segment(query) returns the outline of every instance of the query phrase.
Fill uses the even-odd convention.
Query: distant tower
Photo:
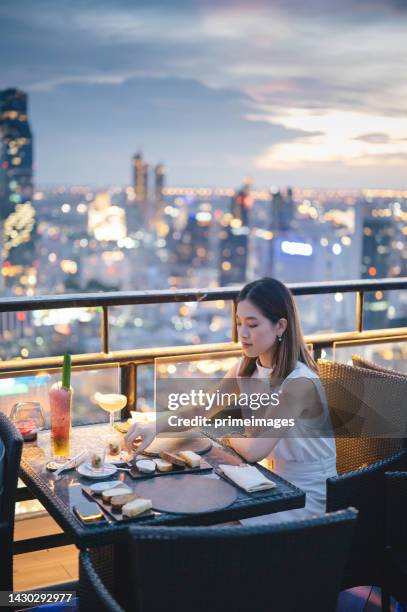
[[[155,166],[154,175],[155,173],[155,196],[156,204],[162,203],[163,198],[163,193],[165,182],[165,169],[164,165],[160,163]]]
[[[33,237],[35,229],[35,212],[32,205],[33,185],[33,145],[31,132],[27,114],[27,94],[17,89],[7,89],[0,92],[0,219],[2,223],[1,242],[2,257],[18,264],[31,263],[33,254]]]
[[[135,193],[136,201],[143,203],[146,203],[148,199],[148,165],[143,159],[143,158],[140,152],[134,156],[133,161],[133,166],[134,188]]]
[[[239,219],[242,223],[243,227],[248,224],[249,212],[250,208],[252,207],[253,201],[250,189],[251,189],[251,182],[249,179],[245,179],[244,183],[241,189],[232,197],[231,206],[231,213],[235,219]]]
[[[251,185],[251,181],[246,179],[242,188],[232,197],[230,210],[232,217],[229,226],[222,231],[220,237],[220,262],[219,281],[221,286],[243,283],[246,281],[247,262],[248,256],[249,212],[253,202],[252,196],[250,192]]]
[[[290,229],[291,227],[294,215],[294,205],[292,189],[288,187],[286,199],[284,198],[280,191],[272,189],[271,192],[271,229],[274,231],[285,231]]]

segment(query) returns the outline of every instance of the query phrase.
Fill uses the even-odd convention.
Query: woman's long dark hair
[[[249,300],[260,310],[265,317],[275,324],[282,318],[287,319],[287,327],[282,337],[282,341],[276,343],[275,362],[271,380],[281,382],[295,369],[297,361],[301,361],[314,371],[318,373],[318,368],[306,345],[302,331],[299,317],[292,293],[282,282],[272,278],[263,278],[244,285],[236,299],[236,305],[243,300]],[[257,358],[244,357],[239,370],[239,376],[250,377],[256,369]]]

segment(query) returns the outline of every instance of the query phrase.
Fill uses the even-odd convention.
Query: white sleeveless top
[[[334,437],[319,437],[317,432],[331,430],[329,412],[324,389],[317,373],[312,370],[304,362],[297,361],[296,367],[284,380],[280,388],[283,389],[287,379],[306,378],[311,379],[318,393],[323,410],[322,414],[312,418],[296,418],[295,437],[286,437],[281,439],[274,448],[270,458],[276,461],[287,462],[291,461],[304,463],[336,458],[336,447]],[[257,366],[251,377],[263,379],[270,379],[271,369],[260,365],[257,360]]]
[[[277,523],[283,521],[307,518],[325,513],[326,495],[326,479],[337,475],[336,466],[336,446],[334,436],[322,437],[317,434],[322,430],[325,434],[332,431],[330,416],[324,389],[318,375],[302,362],[298,361],[295,368],[286,378],[280,387],[282,390],[287,380],[297,378],[309,378],[314,384],[320,398],[323,410],[322,414],[314,418],[296,418],[295,437],[282,437],[277,443],[267,458],[273,461],[272,470],[277,474],[301,489],[306,493],[306,500],[304,508],[280,512],[274,514],[240,520],[243,525],[251,525]],[[257,361],[257,366],[251,377],[262,379],[270,379],[271,369],[261,366]],[[245,378],[238,377],[239,388],[243,391]]]

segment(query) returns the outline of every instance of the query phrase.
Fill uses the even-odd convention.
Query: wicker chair
[[[404,381],[397,377],[374,371],[322,360],[318,362],[321,379],[325,388],[336,437],[338,477],[327,479],[327,511],[331,512],[351,505],[359,509],[359,514],[349,559],[345,569],[342,585],[344,589],[361,585],[372,584],[384,587],[383,579],[385,563],[385,531],[384,527],[385,511],[385,471],[403,469],[407,462],[407,451],[403,446],[403,438],[364,437],[364,422],[370,417],[369,410],[376,417],[376,407],[379,413],[384,406],[401,419],[400,428],[403,429],[402,410],[405,405],[406,390]]]
[[[386,541],[387,547],[386,586],[385,590],[403,605],[407,606],[407,472],[391,472],[385,474],[386,480]],[[388,606],[387,610],[390,612],[390,598],[388,598]]]
[[[318,364],[321,381],[324,386],[336,439],[337,453],[337,466],[338,474],[348,473],[391,456],[403,447],[406,435],[407,411],[406,401],[407,393],[407,379],[371,370],[325,360],[318,360]],[[398,437],[386,437],[392,433],[397,433]],[[387,420],[383,414],[389,415]],[[373,437],[375,430],[378,435]]]
[[[362,357],[356,354],[352,355],[352,362],[354,366],[362,368],[369,369],[383,373],[396,376],[400,376],[407,379],[407,374],[398,371],[393,369],[388,368],[381,366]]]
[[[0,590],[13,590],[13,547],[15,504],[17,485],[23,440],[20,434],[8,417],[0,412],[0,435],[5,447],[3,482],[3,491],[0,501]]]
[[[357,512],[352,508],[343,511],[307,520],[270,526],[248,527],[153,527],[133,526],[129,528],[130,537],[123,560],[123,569],[115,586],[116,595],[120,593],[120,608],[110,598],[93,567],[88,552],[80,553],[81,580],[86,577],[95,597],[94,603],[87,599],[87,604],[98,610],[134,610],[138,612],[155,612],[162,609],[171,612],[199,612],[233,610],[237,612],[260,610],[294,612],[300,608],[317,612],[329,612],[335,610],[343,568],[348,554]]]
[[[105,612],[124,612],[124,608],[116,601],[112,595],[114,587],[114,577],[112,560],[109,555],[106,556],[107,562],[103,564],[103,546],[100,551],[96,548],[80,552],[79,563],[79,585],[78,589],[79,599],[79,610],[86,612],[90,611]]]

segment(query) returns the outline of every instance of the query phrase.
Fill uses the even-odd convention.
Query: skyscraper
[[[160,163],[155,166],[154,174],[155,172],[155,198],[157,207],[163,200],[163,193],[165,181],[165,168],[163,164]]]
[[[143,203],[146,203],[148,196],[148,164],[144,160],[141,153],[137,153],[133,159],[133,166],[134,188],[135,193],[136,201]]]
[[[393,276],[390,272],[392,262],[394,255],[400,253],[400,251],[395,250],[392,244],[396,235],[396,229],[394,221],[391,217],[372,216],[378,212],[366,206],[364,212],[361,277],[364,278],[387,278]],[[385,293],[381,292],[372,293],[366,292],[364,300],[364,325],[366,329],[377,328],[385,328],[387,325],[387,318],[388,298]]]
[[[35,212],[32,205],[33,185],[33,149],[32,136],[27,114],[27,95],[22,91],[15,89],[0,90],[0,218],[2,223],[1,242],[2,259],[6,259],[17,264],[28,264],[32,259],[32,241],[35,224]]]
[[[271,207],[271,229],[274,231],[285,231],[290,229],[294,215],[294,205],[291,188],[289,188],[287,192],[287,196],[285,199],[279,190],[272,190],[271,193],[272,198]]]
[[[249,217],[249,211],[253,201],[250,191],[250,181],[246,180],[242,188],[232,197],[231,204],[231,218],[229,224],[220,234],[220,275],[219,280],[221,286],[244,283],[246,278],[248,251]]]

